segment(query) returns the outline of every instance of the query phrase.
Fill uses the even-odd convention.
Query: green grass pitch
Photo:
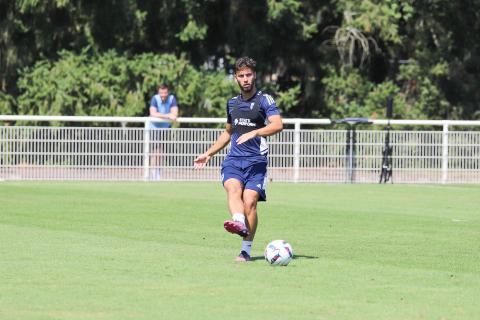
[[[258,205],[260,222],[253,250],[254,262],[241,264],[232,261],[240,250],[241,238],[223,231],[223,220],[228,218],[225,193],[219,183],[170,183],[2,182],[0,186],[0,319],[296,319],[453,319],[478,319],[480,312],[480,186],[304,184],[270,183],[268,193],[269,201]],[[273,239],[285,239],[292,244],[296,258],[286,267],[271,267],[263,259],[263,249]]]

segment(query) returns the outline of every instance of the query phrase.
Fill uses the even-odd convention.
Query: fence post
[[[300,128],[301,124],[299,120],[297,120],[296,122],[295,120],[294,135],[294,163],[293,161],[294,169],[294,182],[297,183],[299,179],[300,156]]]
[[[443,125],[442,146],[442,184],[446,184],[448,179],[448,143],[449,145],[448,139],[449,131],[448,122],[444,122]]]
[[[150,156],[149,157],[150,141],[150,121],[147,119],[144,124],[143,155],[144,159],[143,164],[143,180],[148,182],[149,178]]]

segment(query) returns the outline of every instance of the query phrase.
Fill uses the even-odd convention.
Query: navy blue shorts
[[[221,173],[222,177],[222,183],[224,184],[228,179],[233,178],[241,182],[244,188],[256,191],[259,195],[259,201],[266,201],[266,191],[267,163],[266,161],[256,162],[250,160],[230,159],[225,160],[222,165]]]

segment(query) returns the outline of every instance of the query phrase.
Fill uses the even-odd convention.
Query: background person
[[[241,90],[241,94],[230,99],[227,103],[227,122],[224,131],[213,145],[204,153],[198,156],[194,161],[194,168],[203,168],[210,158],[230,143],[231,147],[222,165],[222,182],[227,194],[228,207],[233,220],[224,221],[224,228],[229,232],[237,234],[243,237],[241,253],[236,257],[236,261],[250,261],[251,249],[258,223],[257,210],[257,201],[266,201],[265,189],[267,178],[267,161],[268,148],[265,137],[278,133],[283,129],[281,116],[273,98],[269,95],[257,90],[255,83],[256,75],[256,62],[247,56],[237,59],[235,66],[235,78]]]
[[[170,94],[168,84],[161,84],[158,88],[158,93],[152,97],[150,104],[149,112],[151,117],[173,121],[177,119],[179,110],[176,98],[173,94]],[[151,122],[151,128],[167,128],[171,127],[171,122]]]
[[[168,120],[168,122],[150,122],[150,129],[161,129],[170,128],[173,121],[177,120],[179,109],[176,97],[169,92],[169,88],[167,84],[159,85],[157,94],[152,97],[150,104],[149,113],[151,117]],[[154,132],[152,136],[154,143],[153,147],[151,151],[152,156],[150,161],[150,165],[153,169],[152,174],[153,179],[160,179],[161,173],[161,167],[163,164],[163,156],[164,148],[161,142],[166,141],[168,137],[166,132]]]

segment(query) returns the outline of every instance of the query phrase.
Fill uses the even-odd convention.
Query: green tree
[[[181,113],[187,116],[214,116],[225,115],[224,105],[226,100],[236,92],[236,86],[223,71],[215,72],[195,69],[186,59],[167,54],[162,55],[144,54],[127,57],[111,51],[98,55],[91,55],[85,51],[81,54],[63,51],[57,61],[41,60],[32,67],[24,69],[21,73],[19,87],[22,93],[18,98],[20,114],[40,115],[81,115],[104,116],[147,116],[151,96],[155,94],[158,84],[165,82],[170,84],[179,101]],[[209,90],[203,90],[205,85]]]
[[[55,59],[59,51],[63,49],[72,50],[80,50],[86,46],[90,46],[93,50],[105,50],[113,47],[124,48],[138,45],[144,41],[144,25],[146,13],[138,8],[137,0],[101,1],[95,2],[87,1],[57,0],[48,1],[28,0],[0,0],[0,7],[0,59],[1,75],[0,82],[2,91],[16,92],[12,84],[18,76],[17,70],[43,58]]]
[[[476,119],[480,117],[479,100],[480,23],[476,13],[480,10],[480,0],[427,0],[423,1],[373,0],[304,0],[228,1],[194,0],[169,1],[107,0],[98,2],[63,0],[42,1],[34,0],[0,0],[0,88],[3,93],[0,99],[3,110],[15,112],[24,89],[17,80],[24,67],[31,67],[38,61],[56,63],[64,50],[77,54],[103,55],[111,50],[126,60],[146,54],[161,55],[167,53],[182,59],[201,74],[205,71],[226,75],[231,73],[235,58],[244,55],[253,56],[258,62],[259,88],[270,90],[287,117],[303,117],[351,116],[350,111],[383,115],[385,94],[394,94],[397,106],[395,117],[408,117],[414,113],[416,117],[442,119]],[[184,91],[199,90],[196,94],[185,95],[188,108],[185,115],[194,115],[197,109],[210,114],[220,114],[224,106],[218,107],[209,100],[199,100],[204,91],[224,93],[222,88],[205,88],[212,83],[224,83],[213,77],[200,85],[193,73],[184,73],[191,82]],[[127,87],[129,105],[140,99],[135,88]],[[335,104],[339,96],[348,97],[349,107]],[[364,82],[356,86],[348,86],[358,81]],[[195,99],[198,106],[189,105]]]

